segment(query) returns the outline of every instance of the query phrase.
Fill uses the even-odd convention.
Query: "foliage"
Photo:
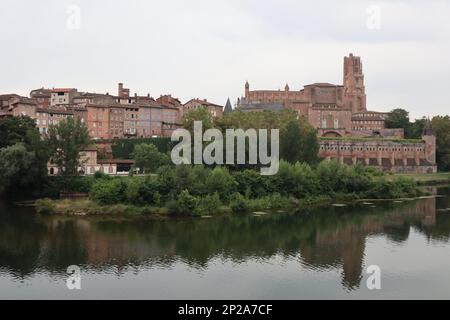
[[[155,172],[159,168],[170,163],[170,159],[166,154],[160,153],[158,149],[155,145],[151,144],[136,144],[132,156],[135,161],[135,167],[140,169],[146,174]]]
[[[170,213],[180,215],[212,215],[224,212],[227,207],[234,212],[245,212],[259,210],[270,210],[290,207],[303,204],[313,204],[334,199],[377,198],[391,198],[417,196],[420,192],[415,181],[390,175],[388,180],[382,172],[360,165],[350,166],[336,162],[322,162],[316,168],[304,163],[291,164],[281,160],[278,176],[262,176],[256,171],[250,170],[231,172],[225,167],[218,167],[211,169],[200,166],[191,166],[163,167],[158,170],[158,176],[150,177],[100,178],[94,180],[89,197],[94,201],[104,205],[112,205],[120,203],[143,207],[147,206],[160,207],[163,203]]]
[[[302,162],[313,163],[317,162],[318,158],[319,144],[316,130],[302,118],[299,120],[293,120],[289,121],[281,133],[280,142],[280,157],[285,160],[291,163]]]
[[[10,165],[3,161],[1,165],[7,169],[2,171],[0,179],[4,179],[5,181],[0,188],[10,197],[16,198],[20,196],[37,196],[40,192],[42,185],[46,183],[47,177],[47,172],[48,150],[45,143],[41,140],[39,132],[33,120],[28,117],[14,117],[10,118],[4,118],[0,119],[0,150],[10,147],[16,146],[16,148],[6,151],[2,156],[9,158]],[[21,164],[18,158],[16,166],[15,162],[17,161],[10,157],[18,157],[25,156],[22,147],[26,149],[27,157],[31,162],[26,168],[22,168],[13,175],[11,170],[16,170],[19,168],[12,168]],[[5,180],[9,181],[7,185]],[[20,148],[22,151],[18,152]]]
[[[408,130],[410,125],[410,121],[409,112],[403,109],[399,108],[398,108],[391,111],[385,122],[386,128],[391,128],[393,129],[402,128],[405,130],[405,134]]]
[[[97,181],[94,183],[90,192],[90,199],[94,200],[100,204],[115,204],[127,201],[125,194],[127,189],[127,185],[121,179],[103,180],[103,179]]]
[[[177,206],[176,205],[176,210],[170,213],[185,215],[189,215],[194,213],[197,208],[199,201],[196,197],[191,195],[188,190],[183,190],[178,197],[176,202]]]
[[[78,168],[80,165],[80,152],[89,145],[90,140],[88,130],[85,124],[78,118],[75,119],[70,117],[65,120],[61,121],[56,125],[51,125],[45,139],[50,149],[51,161],[58,166],[60,174],[64,176],[75,176],[79,175]]]
[[[167,154],[171,151],[175,143],[171,142],[171,138],[161,137],[156,138],[134,139],[123,139],[113,140],[111,148],[114,159],[125,159],[129,160],[133,158],[132,155],[135,149],[135,146],[141,144],[150,144],[155,145],[160,153]]]
[[[427,120],[426,118],[416,119],[413,123],[410,119],[409,112],[403,109],[398,108],[391,111],[388,117],[385,122],[386,128],[390,128],[395,129],[400,128],[404,129],[406,139],[421,139],[423,132]]]
[[[50,214],[54,213],[56,207],[55,202],[50,199],[46,198],[44,199],[40,199],[36,201],[36,212],[40,214]]]
[[[220,195],[222,200],[225,200],[229,198],[229,194],[235,190],[236,186],[236,182],[229,172],[227,168],[223,167],[216,167],[209,175],[206,180],[206,187],[209,193],[216,193],[216,192]]]
[[[231,198],[230,205],[230,207],[233,213],[245,213],[249,211],[249,206],[247,201],[246,198],[239,193],[234,193]]]
[[[437,160],[440,170],[445,171],[450,171],[450,116],[438,116],[433,118],[432,123],[433,130],[437,140]]]
[[[202,121],[203,130],[207,130],[213,128],[214,126],[214,119],[212,115],[208,110],[207,108],[197,108],[199,109],[192,110],[183,115],[183,127],[191,132],[195,131],[194,130],[194,122],[198,121]]]
[[[217,192],[215,193],[204,197],[199,200],[198,207],[196,208],[196,212],[197,212],[201,215],[213,215],[218,213],[220,208],[222,204],[219,194]]]
[[[34,161],[35,156],[33,152],[28,152],[23,144],[19,143],[18,144],[8,147],[0,149],[0,192],[1,192],[14,186],[15,185],[24,185],[28,179],[28,170]]]

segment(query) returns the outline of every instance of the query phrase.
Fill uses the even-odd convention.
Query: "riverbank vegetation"
[[[86,214],[106,214],[114,212],[113,207],[120,213],[159,214],[174,216],[209,216],[233,213],[243,214],[259,211],[270,211],[297,208],[305,206],[367,198],[374,199],[387,199],[416,197],[422,194],[416,183],[411,179],[386,177],[379,171],[359,165],[349,166],[335,162],[323,162],[315,166],[297,163],[293,164],[281,161],[279,175],[271,176],[262,176],[256,170],[231,171],[225,167],[208,168],[201,166],[160,167],[156,175],[144,177],[130,177],[114,178],[104,175],[98,175],[94,178],[89,178],[88,183],[81,183],[84,187],[89,186],[89,201],[76,210],[73,205],[68,205],[67,210],[63,210],[53,202],[46,200],[37,203],[37,210],[42,213],[79,212]]]

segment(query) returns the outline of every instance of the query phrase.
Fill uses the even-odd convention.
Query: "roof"
[[[238,109],[244,111],[265,111],[265,110],[269,111],[280,112],[285,108],[283,104],[281,103],[270,103],[272,104],[264,103],[259,103],[257,104],[245,104],[238,106]]]
[[[306,85],[305,87],[313,86],[326,87],[334,87],[339,86],[334,84],[328,83],[314,83],[312,84]]]
[[[16,94],[1,94],[0,96],[0,100],[3,100],[12,98],[16,98],[21,97],[20,95]]]
[[[36,102],[30,99],[26,98],[20,98],[20,99],[11,103],[11,105],[21,104],[32,105],[36,105]]]
[[[54,93],[59,92],[63,92],[67,93],[78,90],[74,88],[55,88],[51,89],[52,90],[50,91]]]
[[[58,114],[73,115],[73,113],[72,111],[57,109],[41,108],[37,108],[36,112],[43,112],[47,113]]]
[[[204,106],[208,106],[222,108],[222,109],[225,107],[206,101],[208,100],[195,99],[191,99],[191,100],[184,104],[184,106],[185,106],[190,103],[196,103]]]
[[[96,161],[98,162],[96,163],[101,164],[125,164],[132,165],[136,162],[134,160],[130,160],[112,159],[100,159]]]

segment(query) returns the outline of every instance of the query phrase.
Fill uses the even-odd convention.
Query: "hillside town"
[[[208,108],[213,116],[221,117],[225,107],[209,102],[205,99],[193,99],[182,105],[180,100],[169,95],[163,95],[156,99],[148,95],[144,96],[130,95],[130,89],[124,88],[123,84],[119,82],[117,95],[81,92],[74,88],[56,88],[48,89],[44,88],[32,90],[29,97],[24,97],[17,94],[0,94],[0,117],[17,116],[28,116],[35,120],[41,134],[47,133],[50,125],[55,124],[68,117],[78,117],[87,125],[90,135],[93,140],[132,138],[163,137],[170,137],[173,131],[180,126],[182,116],[187,111],[202,107]]]
[[[390,113],[371,111],[367,108],[367,100],[362,62],[360,57],[350,54],[344,58],[343,77],[343,84],[317,83],[306,85],[300,90],[291,90],[287,83],[284,90],[261,90],[251,91],[249,82],[245,83],[245,96],[238,98],[234,109],[246,112],[255,112],[268,111],[279,112],[285,109],[294,110],[314,127],[321,138],[319,156],[327,160],[335,159],[343,163],[352,164],[361,163],[388,171],[408,173],[433,173],[437,171],[436,160],[436,139],[429,124],[424,132],[422,140],[416,141],[406,141],[404,129],[386,128],[385,122]],[[182,116],[192,110],[206,108],[214,118],[221,118],[224,114],[234,112],[229,98],[225,106],[209,102],[207,99],[192,99],[183,104],[179,99],[169,95],[163,95],[155,99],[148,94],[144,96],[130,94],[130,89],[124,87],[124,83],[119,83],[116,95],[81,92],[74,88],[33,89],[28,98],[15,94],[0,94],[0,117],[28,116],[34,120],[41,134],[46,134],[49,127],[68,117],[76,117],[86,124],[91,138],[95,141],[104,141],[120,139],[170,137],[176,129],[182,127]]]

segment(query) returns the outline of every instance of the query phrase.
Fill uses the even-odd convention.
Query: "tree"
[[[421,118],[423,119],[418,119],[414,122],[410,124],[408,131],[406,134],[406,137],[410,139],[421,139],[425,126],[427,119],[425,118]]]
[[[432,119],[432,126],[435,136],[436,134],[437,146],[437,160],[440,170],[446,171],[450,171],[450,116],[437,116]]]
[[[135,162],[135,167],[143,170],[144,174],[154,172],[159,168],[165,165],[169,164],[169,158],[166,154],[160,153],[157,147],[153,144],[139,144],[135,146],[134,151],[132,155]]]
[[[386,128],[394,128],[392,129],[402,128],[405,130],[405,134],[408,131],[410,124],[409,112],[403,109],[398,108],[391,111],[385,122]]]
[[[78,169],[81,164],[80,161],[80,152],[89,145],[90,141],[88,130],[85,124],[78,118],[68,118],[65,120],[60,122],[56,125],[51,125],[45,139],[50,149],[51,161],[58,166],[60,174],[64,176],[76,176],[79,174]]]
[[[47,163],[49,154],[46,145],[42,140],[34,121],[28,117],[13,117],[0,119],[0,150],[19,144],[26,150],[26,152],[33,155],[31,164],[27,168],[26,173],[18,180],[14,178],[12,183],[7,186],[4,185],[2,189],[10,195],[15,196],[20,194],[20,196],[26,196],[39,190],[45,182],[47,178]],[[20,193],[14,192],[20,190]]]
[[[23,144],[19,143],[12,146],[0,149],[0,192],[14,188],[18,190],[22,187],[28,185],[30,176],[29,175],[29,169],[35,160],[35,156],[34,152],[29,152]]]
[[[183,116],[183,127],[191,132],[193,132],[194,128],[194,122],[199,121],[201,121],[203,125],[203,130],[207,130],[213,128],[214,126],[214,120],[212,114],[205,108],[197,108],[199,109],[192,110],[187,113]]]
[[[316,132],[303,118],[299,120],[290,120],[281,133],[280,150],[280,154],[281,158],[291,163],[300,162],[313,163],[317,162],[318,158],[319,144]]]

